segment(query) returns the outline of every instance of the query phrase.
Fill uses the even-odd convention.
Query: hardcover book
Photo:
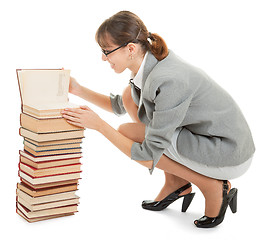
[[[33,177],[42,177],[54,175],[71,173],[76,172],[80,172],[81,170],[81,163],[68,165],[61,166],[51,167],[40,169],[33,168],[32,166],[27,165],[24,163],[20,162],[19,165],[19,169],[25,173]]]
[[[40,188],[42,189],[35,189],[22,182],[21,183],[17,183],[17,189],[18,189],[26,193],[32,197],[38,197],[53,194],[65,192],[74,191],[78,190],[78,184],[74,184],[62,185],[54,187]]]
[[[78,127],[68,123],[64,118],[48,118],[40,119],[36,118],[24,113],[20,113],[20,124],[22,127],[27,129],[36,133],[40,133],[59,132],[75,130],[83,129],[84,128]]]
[[[17,75],[19,86],[22,105],[22,112],[35,117],[40,118],[62,118],[61,111],[65,108],[77,108],[78,106],[68,101],[68,94],[70,78],[70,70],[58,69],[17,69]]]
[[[73,184],[78,184],[78,180],[80,179],[76,179],[64,180],[56,182],[41,183],[36,184],[36,183],[33,184],[26,180],[27,179],[21,178],[20,177],[21,182],[26,185],[35,190],[35,191],[44,190],[48,188],[56,188],[61,186],[65,186]]]
[[[52,161],[63,160],[75,158],[80,158],[82,157],[81,153],[65,154],[58,155],[46,156],[42,156],[36,157],[29,153],[20,150],[19,153],[22,158],[22,156],[32,161],[37,163],[42,162]]]
[[[23,179],[27,181],[25,182],[28,182],[33,185],[44,184],[49,183],[62,182],[60,181],[75,180],[80,179],[80,172],[79,172],[64,174],[57,175],[44,177],[34,177],[27,174],[22,171],[19,171],[19,176]]]
[[[80,159],[78,158],[72,158],[64,160],[56,160],[52,161],[36,162],[32,161],[29,159],[23,156],[20,156],[20,162],[32,167],[36,169],[43,169],[48,168],[61,166],[73,164],[77,164],[80,163]]]
[[[27,129],[21,127],[19,132],[22,137],[31,139],[31,140],[39,142],[51,141],[67,139],[83,138],[84,136],[84,130],[76,130],[63,132],[47,133],[40,133],[40,134],[30,131]]]
[[[73,205],[62,207],[55,208],[43,210],[35,211],[31,211],[22,205],[17,202],[17,208],[27,219],[25,220],[29,219],[29,220],[38,218],[42,217],[43,218],[50,217],[48,218],[55,217],[58,215],[62,216],[64,214],[68,214],[72,213],[77,212],[77,205]],[[43,220],[45,219],[40,219]]]

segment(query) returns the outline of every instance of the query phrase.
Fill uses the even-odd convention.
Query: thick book
[[[45,146],[36,145],[33,143],[29,141],[28,142],[25,138],[24,143],[24,145],[27,146],[33,150],[37,152],[42,151],[47,151],[63,149],[70,149],[81,148],[81,144],[80,143],[70,144],[51,145]]]
[[[34,177],[27,174],[22,171],[19,171],[19,175],[20,177],[28,182],[33,185],[42,184],[52,183],[65,181],[69,180],[73,180],[80,179],[80,172],[76,172],[72,173],[64,174],[57,175],[44,177]]]
[[[78,184],[60,185],[61,186],[52,187],[48,187],[40,189],[35,189],[26,184],[22,182],[21,183],[17,183],[17,189],[18,189],[26,193],[32,197],[38,197],[48,195],[65,192],[73,191],[77,191],[78,189]]]
[[[78,127],[68,123],[64,118],[52,118],[40,119],[36,118],[24,113],[20,113],[20,124],[22,127],[27,129],[36,133],[40,133],[57,132],[69,131],[73,130],[82,129],[84,128]]]
[[[80,107],[68,101],[68,94],[70,79],[70,70],[58,69],[16,69],[21,99],[22,107],[22,112],[35,117],[40,118],[62,118],[61,112],[63,108],[75,108]]]
[[[61,180],[63,181],[52,182],[36,184],[36,183],[33,184],[26,180],[27,179],[21,178],[20,179],[23,184],[24,184],[37,191],[42,190],[49,188],[53,188],[62,187],[68,185],[74,184],[78,185],[78,180],[80,179]]]
[[[44,156],[38,156],[36,157],[29,153],[21,150],[19,152],[20,156],[22,156],[34,162],[38,163],[50,161],[65,160],[75,158],[81,158],[82,156],[82,154],[80,153],[62,154],[58,155]]]
[[[24,138],[24,140],[33,144],[40,147],[49,146],[63,145],[70,144],[79,144],[77,143],[81,144],[82,142],[82,138],[68,139],[57,140],[51,141],[40,142],[36,141],[33,140],[28,138]]]
[[[16,196],[21,198],[29,204],[31,205],[47,203],[60,201],[65,200],[80,198],[76,195],[75,191],[65,192],[48,195],[36,197],[33,197],[28,194],[24,192],[19,189],[17,189]],[[71,205],[70,203],[69,205]]]
[[[34,156],[46,156],[50,155],[65,154],[77,153],[81,153],[81,148],[65,149],[58,149],[43,151],[35,151],[29,147],[28,146],[24,146],[24,150],[30,153]]]
[[[50,216],[56,217],[56,215],[59,215],[72,213],[77,212],[77,205],[73,205],[61,207],[56,208],[48,209],[37,211],[31,211],[24,206],[17,202],[17,207],[19,211],[25,215],[28,219],[44,217],[52,217]]]
[[[22,137],[31,139],[34,141],[40,142],[51,141],[68,139],[83,138],[84,136],[84,130],[77,130],[61,132],[51,133],[36,133],[29,130],[21,127],[19,132]]]
[[[19,165],[19,169],[25,173],[33,177],[43,177],[61,174],[73,173],[74,172],[80,172],[81,170],[81,163],[69,165],[59,166],[46,168],[40,169],[33,168],[32,166],[27,165],[24,163],[20,162]]]
[[[73,205],[79,204],[79,197],[76,196],[76,198],[72,199],[63,200],[54,202],[43,203],[39,204],[31,204],[22,198],[20,197],[17,198],[17,202],[18,202],[24,206],[31,211],[37,211],[47,209],[57,208],[59,207]]]
[[[29,218],[19,210],[18,205],[16,209],[17,214],[21,216],[23,218],[28,222],[31,223],[45,220],[49,220],[50,219],[62,217],[74,215],[74,212],[62,214],[58,214],[50,216],[38,217],[33,218]],[[23,207],[22,204],[21,207]]]
[[[72,158],[64,160],[47,161],[39,162],[35,162],[23,156],[20,156],[20,162],[21,162],[30,166],[37,169],[41,169],[53,167],[63,166],[67,165],[76,164],[80,163],[80,158]]]

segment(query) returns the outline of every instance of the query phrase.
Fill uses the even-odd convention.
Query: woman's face
[[[129,67],[130,59],[130,51],[127,45],[126,47],[122,47],[111,53],[106,56],[103,52],[102,55],[102,60],[104,61],[108,61],[110,65],[111,68],[117,73],[122,73],[125,69]],[[103,48],[104,51],[109,52],[119,47],[119,46],[112,44],[111,45],[105,48]]]

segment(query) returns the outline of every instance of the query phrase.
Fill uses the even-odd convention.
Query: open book
[[[70,70],[58,69],[17,69],[17,76],[19,84],[20,93],[22,105],[22,112],[38,118],[61,118],[61,110],[65,108],[75,108],[80,106],[73,104],[68,101],[68,94],[70,78]]]

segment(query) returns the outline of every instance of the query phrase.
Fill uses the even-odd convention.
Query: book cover
[[[75,153],[81,153],[81,148],[67,149],[57,149],[53,150],[39,151],[35,151],[27,146],[24,146],[24,150],[30,153],[34,156],[45,156],[61,154],[65,154],[70,153],[68,154]]]
[[[74,215],[75,212],[70,213],[60,214],[50,216],[38,217],[33,218],[29,218],[19,210],[18,206],[17,205],[16,212],[16,213],[26,220],[27,222],[32,223],[45,220],[49,220],[50,219],[62,217]]]
[[[18,183],[17,184],[17,188],[26,193],[32,197],[37,197],[42,196],[59,193],[65,192],[76,191],[78,190],[78,184],[73,184],[61,185],[52,187],[48,187],[39,189],[35,189],[26,184],[22,182]]]
[[[24,151],[20,150],[19,151],[20,156],[22,156],[32,161],[37,163],[49,161],[63,160],[75,158],[81,158],[82,156],[82,154],[80,153],[62,154],[58,155],[44,156],[36,156],[36,157],[29,153]]]
[[[58,193],[49,195],[41,196],[37,197],[33,197],[28,194],[24,192],[19,189],[17,189],[17,196],[23,199],[29,204],[32,205],[46,203],[55,202],[59,201],[80,198],[76,195],[75,191]]]
[[[32,219],[30,218],[35,218],[51,216],[55,216],[60,214],[60,215],[68,213],[72,213],[77,212],[77,205],[73,205],[61,207],[50,209],[43,210],[37,211],[31,211],[24,206],[17,202],[17,207],[27,218]]]
[[[81,163],[68,165],[52,167],[40,169],[33,168],[32,166],[27,165],[24,163],[20,162],[19,165],[19,169],[32,177],[40,177],[51,176],[61,174],[65,174],[69,173],[80,172],[81,170]]]
[[[40,133],[57,132],[69,131],[73,130],[82,129],[84,128],[78,127],[68,123],[64,118],[49,118],[39,119],[37,118],[24,113],[20,113],[20,124],[22,127],[27,129],[36,133]]]
[[[83,138],[84,136],[84,130],[77,130],[61,132],[51,133],[36,133],[29,130],[21,127],[19,131],[20,135],[25,138],[28,138],[34,141],[40,142],[51,141],[68,139]]]
[[[56,175],[52,176],[40,177],[33,177],[27,174],[22,171],[19,171],[19,176],[23,179],[27,181],[25,182],[28,182],[33,185],[51,183],[60,182],[70,180],[75,180],[80,179],[80,172],[71,173]]]
[[[55,182],[41,183],[39,184],[38,182],[37,184],[35,183],[33,184],[28,181],[25,179],[20,177],[21,182],[27,186],[28,186],[36,191],[43,190],[49,188],[55,188],[64,186],[69,185],[75,184],[78,185],[78,182],[79,178],[75,179],[65,180]]]
[[[72,158],[64,160],[45,161],[41,162],[35,162],[23,156],[20,156],[20,162],[21,162],[32,167],[36,169],[42,169],[46,168],[62,166],[67,165],[76,164],[80,163],[80,158]]]

